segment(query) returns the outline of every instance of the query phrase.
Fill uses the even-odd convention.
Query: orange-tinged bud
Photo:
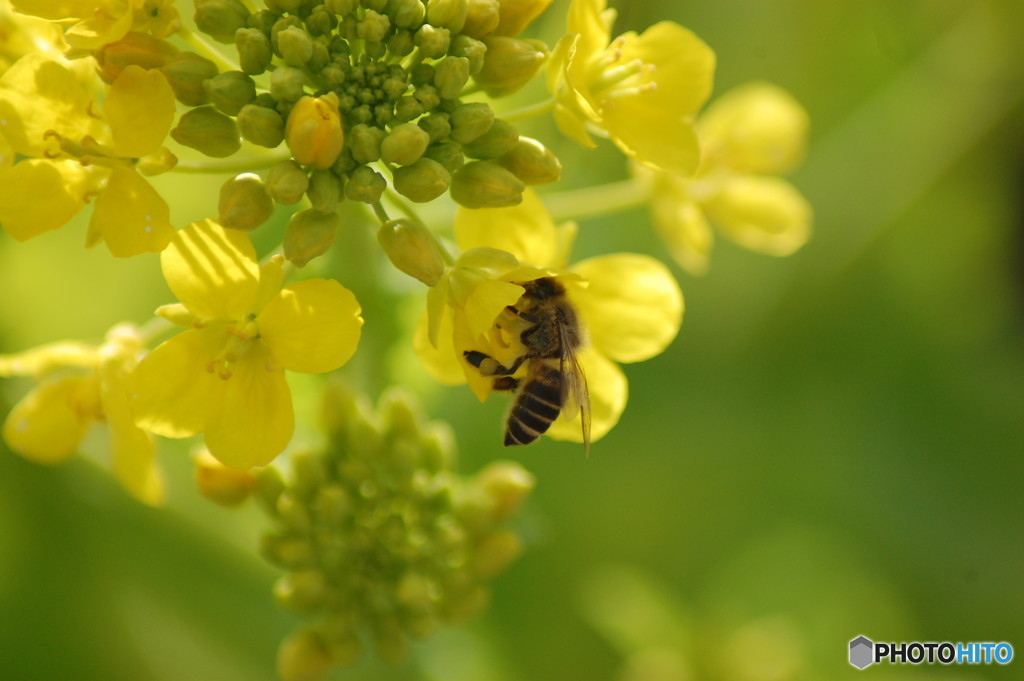
[[[144,33],[130,31],[120,40],[105,45],[95,52],[99,76],[108,84],[112,84],[128,65],[136,65],[148,70],[166,66],[178,56],[179,50],[168,42]]]
[[[337,95],[331,92],[321,97],[305,96],[298,101],[288,116],[285,132],[286,141],[294,159],[302,165],[309,165],[317,169],[328,169],[333,165],[342,151],[344,138],[339,111],[339,101]]]
[[[202,496],[220,505],[228,507],[238,506],[248,498],[253,486],[253,477],[248,471],[236,470],[225,466],[215,459],[204,449],[194,453],[195,473],[195,480],[198,490]]]

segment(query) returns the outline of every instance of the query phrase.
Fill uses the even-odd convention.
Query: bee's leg
[[[519,379],[514,378],[510,376],[501,376],[494,379],[493,386],[493,390],[500,392],[513,392],[518,389],[520,383]]]
[[[526,312],[524,312],[513,306],[506,306],[505,311],[533,324],[537,324],[540,320],[536,316]]]
[[[489,356],[479,351],[465,351],[464,356],[471,365],[479,369],[481,374],[485,376],[509,376],[517,371],[527,357],[525,355],[521,356],[514,361],[511,367],[505,367]]]

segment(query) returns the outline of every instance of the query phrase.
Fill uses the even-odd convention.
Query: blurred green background
[[[688,305],[681,336],[663,356],[628,368],[631,398],[622,422],[583,459],[580,447],[548,441],[512,453],[499,447],[504,401],[478,405],[467,390],[436,387],[416,369],[403,335],[423,305],[418,292],[384,271],[368,230],[354,224],[331,261],[312,266],[338,271],[364,304],[368,325],[357,363],[341,372],[376,396],[391,370],[419,394],[429,415],[453,424],[464,473],[511,454],[536,475],[538,485],[519,524],[527,545],[523,557],[495,581],[492,606],[481,619],[419,643],[412,661],[392,670],[370,659],[331,678],[493,681],[790,681],[856,678],[1023,679],[1020,658],[1007,667],[884,667],[858,672],[847,664],[847,642],[859,634],[882,641],[1009,641],[1024,655],[1024,287],[1024,3],[971,0],[728,0],[617,2],[617,33],[670,18],[692,29],[718,52],[716,94],[752,79],[770,80],[791,91],[811,112],[812,136],[806,163],[791,177],[816,209],[816,233],[810,244],[788,260],[765,257],[719,242],[706,278],[678,272]],[[277,572],[254,557],[262,519],[253,508],[226,512],[196,497],[184,448],[164,442],[161,456],[171,487],[166,509],[143,509],[124,495],[103,470],[83,460],[47,469],[0,451],[0,678],[14,680],[273,679],[276,646],[298,621],[275,607],[269,590]],[[0,352],[11,352],[58,338],[96,337],[121,318],[144,322],[155,306],[171,301],[154,255],[116,262],[103,248],[83,252],[84,220],[23,245],[0,237]],[[576,256],[625,250],[667,256],[641,209],[584,221]],[[568,188],[624,178],[623,159],[609,144],[589,153],[565,143],[558,147]],[[161,190],[177,197],[171,218],[180,226],[208,213],[209,178],[163,176]],[[561,29],[566,3],[558,0],[534,31],[553,42]],[[28,385],[12,380],[2,387],[7,408]],[[549,122],[537,122],[531,133],[552,144],[558,137]],[[313,397],[298,405],[306,427],[312,424]],[[511,109],[543,96],[533,88],[508,105]]]

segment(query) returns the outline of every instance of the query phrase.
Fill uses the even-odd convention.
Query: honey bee
[[[483,352],[464,351],[465,359],[485,376],[494,376],[493,390],[505,392],[517,391],[507,419],[504,439],[504,446],[529,444],[545,433],[561,412],[570,418],[580,412],[583,443],[588,454],[591,428],[589,393],[585,377],[576,355],[584,343],[584,331],[563,285],[553,278],[547,277],[520,283],[526,289],[515,305],[507,307],[497,326],[512,334],[519,333],[518,339],[525,351],[507,367]]]

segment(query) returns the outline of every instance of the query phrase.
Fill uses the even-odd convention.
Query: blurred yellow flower
[[[32,376],[39,382],[9,413],[3,428],[3,437],[12,450],[32,461],[51,464],[58,463],[73,456],[90,426],[103,422],[109,428],[113,470],[120,483],[139,500],[149,504],[161,503],[163,496],[163,485],[153,463],[154,447],[152,437],[134,424],[128,406],[127,377],[138,361],[143,347],[137,328],[123,323],[111,329],[99,347],[76,342],[58,342],[14,355],[0,356],[0,376]]]
[[[69,56],[82,56],[107,44],[119,40],[130,30],[150,33],[157,37],[167,37],[181,28],[180,16],[173,0],[11,0],[11,4],[17,12],[45,19],[67,27],[64,36],[70,49]]]
[[[595,146],[589,132],[607,135],[629,158],[654,169],[684,174],[694,173],[699,163],[700,153],[691,118],[711,93],[715,61],[714,52],[692,32],[673,22],[659,22],[642,33],[628,32],[612,40],[611,31],[616,11],[605,8],[605,0],[572,0],[568,16],[567,33],[556,46],[549,63],[548,86],[556,98],[555,120],[565,134],[587,147]]]
[[[334,280],[312,279],[283,287],[283,259],[279,254],[260,267],[250,239],[243,231],[227,230],[208,219],[180,230],[160,257],[167,284],[182,303],[163,307],[157,313],[187,329],[161,344],[140,362],[132,377],[132,406],[138,425],[162,436],[180,438],[203,432],[209,452],[227,466],[243,469],[268,463],[287,446],[294,428],[292,401],[283,370],[316,373],[331,372],[346,363],[355,351],[362,331],[361,309],[353,294]]]
[[[524,292],[522,282],[551,276],[561,280],[590,340],[578,357],[588,383],[592,410],[591,439],[597,441],[617,423],[627,403],[627,381],[617,364],[643,361],[661,353],[677,335],[683,317],[683,297],[672,275],[661,263],[649,256],[623,253],[595,257],[566,266],[577,227],[571,223],[556,227],[536,194],[528,189],[521,204],[515,207],[477,210],[459,208],[455,222],[455,238],[463,254],[428,295],[428,312],[417,329],[414,348],[429,373],[444,384],[468,383],[482,402],[492,390],[494,378],[483,376],[463,358],[466,350],[483,351],[506,366],[523,350],[516,339],[505,338],[495,322],[506,306],[515,305]],[[574,419],[558,418],[546,433],[557,439],[582,441],[578,414]]]
[[[34,52],[60,55],[66,47],[60,26],[44,19],[13,12],[9,0],[0,0],[0,74],[4,71],[21,56]]]
[[[652,220],[677,262],[692,273],[699,274],[706,272],[713,241],[711,222],[726,237],[749,249],[777,256],[789,255],[805,244],[811,232],[812,211],[806,200],[789,182],[773,176],[790,170],[802,160],[806,142],[808,123],[807,113],[789,93],[774,85],[756,82],[732,90],[715,101],[698,120],[697,127],[703,150],[702,164],[694,178],[634,166],[634,173],[650,187]]]
[[[135,66],[127,67],[108,89],[100,111],[93,95],[102,85],[91,70],[40,54],[30,54],[20,59],[0,77],[0,129],[13,151],[26,158],[5,168],[0,163],[0,223],[13,238],[22,241],[62,226],[83,207],[91,196],[96,198],[86,243],[87,247],[104,240],[113,255],[123,257],[164,249],[173,233],[167,204],[136,169],[139,162],[146,163],[148,156],[164,156],[161,144],[166,137],[176,109],[173,92],[162,74]]]

